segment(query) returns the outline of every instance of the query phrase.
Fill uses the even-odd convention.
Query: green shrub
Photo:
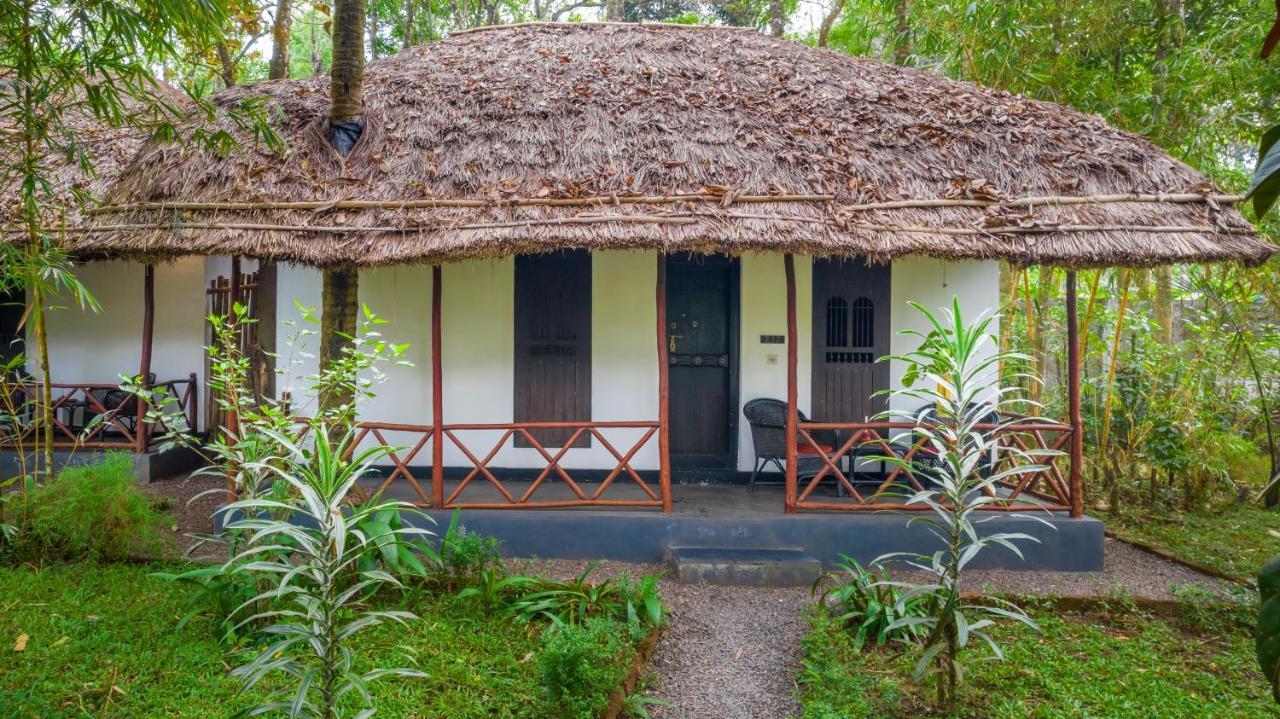
[[[453,591],[474,586],[480,581],[505,578],[507,574],[500,557],[501,542],[497,538],[468,531],[460,522],[460,512],[455,510],[449,525],[440,541],[438,549],[424,545],[423,550],[427,583],[439,589]]]
[[[821,595],[821,603],[852,634],[854,649],[860,649],[870,638],[880,645],[892,640],[912,643],[921,637],[917,625],[902,620],[922,615],[922,599],[905,599],[882,566],[878,572],[867,572],[857,561],[842,553],[837,566],[842,573],[826,573],[814,584],[813,593],[817,594],[823,584],[830,582],[831,586]]]
[[[594,617],[581,624],[561,626],[560,631],[545,633],[542,637],[542,646],[537,656],[538,672],[551,716],[561,719],[596,719],[607,706],[610,695],[623,681],[635,655],[632,639],[634,635],[626,626],[602,617]]]
[[[637,581],[627,577],[608,579],[596,583],[588,582],[589,575],[601,564],[597,561],[588,566],[580,575],[571,580],[510,578],[509,582],[522,593],[510,603],[508,610],[522,621],[545,619],[554,627],[582,624],[594,617],[602,617],[639,628],[660,626],[663,619],[663,609],[659,596],[656,576],[646,575]]]
[[[19,502],[15,508],[17,532],[14,538],[14,558],[24,561],[121,561],[138,557],[164,557],[172,548],[172,542],[164,532],[165,517],[153,507],[152,501],[137,488],[132,460],[128,453],[106,453],[99,462],[65,469],[52,482],[33,488],[25,507]]]

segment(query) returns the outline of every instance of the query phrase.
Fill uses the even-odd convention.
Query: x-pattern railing
[[[146,449],[155,437],[170,433],[192,431],[195,425],[196,379],[193,375],[187,379],[155,383],[152,388],[174,397],[177,411],[186,419],[187,427],[182,427],[171,419],[160,418],[154,425],[148,421],[145,401],[115,384],[99,383],[51,383],[49,387],[53,396],[51,406],[56,448],[123,448]],[[38,383],[9,381],[8,385],[16,404],[22,406],[18,417],[9,420],[0,441],[33,445],[42,440],[43,431],[41,413],[37,411],[41,389]]]
[[[547,422],[448,424],[441,426],[441,439],[456,448],[470,464],[470,470],[448,491],[436,500],[430,456],[415,465],[414,461],[430,448],[435,434],[435,426],[362,421],[357,423],[350,451],[370,442],[389,448],[387,456],[391,466],[377,489],[381,493],[397,480],[406,481],[416,493],[420,506],[470,509],[547,508],[582,506],[616,506],[663,507],[662,487],[656,491],[632,466],[633,459],[658,433],[658,422]],[[541,458],[545,465],[521,492],[513,492],[510,479],[504,481],[490,464],[517,437],[523,439]],[[612,455],[616,463],[606,476],[594,486],[579,480],[562,463],[567,453],[588,436]],[[475,432],[500,433],[481,458],[462,437]],[[495,490],[502,501],[468,499],[463,493],[480,478]],[[608,490],[624,477],[640,489],[645,498],[617,498],[605,496]],[[644,430],[623,452],[606,435],[607,431],[620,429]],[[553,476],[562,482],[573,496],[543,499],[536,496]],[[566,441],[552,453],[536,435],[545,430],[570,431]],[[404,442],[393,441],[403,434],[409,435]]]
[[[929,479],[929,439],[914,432],[916,424],[908,422],[869,422],[857,423],[801,422],[798,426],[799,443],[820,459],[822,465],[813,476],[799,481],[794,504],[799,508],[834,510],[926,510],[924,504],[906,504],[903,494],[924,489]],[[1030,417],[1022,417],[1003,424],[978,424],[974,430],[993,433],[999,447],[986,471],[993,473],[1012,468],[1016,463],[1027,465],[1026,457],[1003,449],[1014,448],[1033,455],[1034,462],[1039,468],[1017,475],[1013,479],[998,482],[999,490],[989,486],[983,491],[1001,501],[986,508],[998,511],[1067,511],[1071,505],[1069,483],[1059,463],[1073,435],[1071,425]],[[849,498],[843,501],[818,500],[811,496],[824,482],[837,484]],[[880,463],[884,469],[881,477],[871,482],[860,481],[859,463]],[[835,431],[846,435],[836,447],[828,449],[814,438],[813,433]]]
[[[456,424],[443,426],[443,434],[472,463],[472,468],[447,496],[444,506],[466,508],[496,508],[596,506],[662,506],[663,498],[639,474],[631,465],[633,458],[658,432],[658,422],[524,422],[493,424]],[[547,463],[517,498],[488,466],[515,436],[521,438]],[[590,493],[562,464],[563,457],[584,437],[591,437],[609,452],[617,463]],[[500,435],[483,458],[478,457],[459,437],[459,433],[470,431],[499,431]],[[465,501],[460,495],[477,477],[482,477],[503,497],[504,502],[486,502]],[[646,497],[642,499],[627,499],[604,497],[606,491],[623,475],[636,485]],[[624,453],[605,437],[604,429],[645,429]],[[572,494],[572,498],[536,499],[535,495],[553,475],[562,481]],[[559,430],[571,433],[553,455],[535,435],[540,430]]]

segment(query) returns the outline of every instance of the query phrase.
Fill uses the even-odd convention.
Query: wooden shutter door
[[[859,260],[815,260],[813,267],[813,323],[812,327],[813,419],[820,421],[861,422],[887,409],[887,397],[872,397],[876,392],[889,388],[889,365],[876,360],[889,352],[890,330],[890,267],[886,265],[869,265]]]
[[[515,262],[515,397],[514,418],[516,422],[559,421],[584,422],[591,419],[591,255],[584,250],[561,253],[517,256]],[[547,447],[561,447],[574,432],[570,430],[542,430],[533,433],[538,442]],[[589,436],[579,438],[574,447],[590,446]],[[531,446],[522,436],[516,435],[516,446]]]

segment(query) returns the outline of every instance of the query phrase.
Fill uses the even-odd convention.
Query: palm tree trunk
[[[364,22],[366,7],[365,0],[337,0],[334,7],[332,31],[331,98],[330,123],[363,123]],[[350,265],[324,269],[323,274],[320,367],[322,373],[330,369],[342,356],[343,350],[355,335],[359,307],[358,294],[358,270]],[[324,393],[319,399],[321,412],[331,412],[352,402],[348,389]]]
[[[366,4],[364,0],[337,0],[334,5],[332,22],[331,106],[329,119],[333,122],[360,122],[363,118],[363,72],[365,59],[364,46],[364,34]]]

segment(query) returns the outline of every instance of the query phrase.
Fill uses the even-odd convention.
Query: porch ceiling
[[[94,255],[238,254],[321,265],[435,262],[574,248],[741,253],[763,251],[888,259],[909,254],[1084,266],[1227,260],[1260,263],[1275,251],[1204,177],[1143,139],[1071,109],[943,78],[935,73],[855,58],[738,29],[656,25],[572,23],[518,25],[469,31],[368,64],[365,81],[367,129],[348,158],[339,158],[327,142],[328,77],[267,82],[227,89],[214,100],[224,107],[265,96],[290,151],[273,156],[225,119],[190,118],[185,129],[225,130],[241,137],[241,151],[225,156],[191,147],[150,145],[123,174],[88,224],[74,228],[76,249]]]

